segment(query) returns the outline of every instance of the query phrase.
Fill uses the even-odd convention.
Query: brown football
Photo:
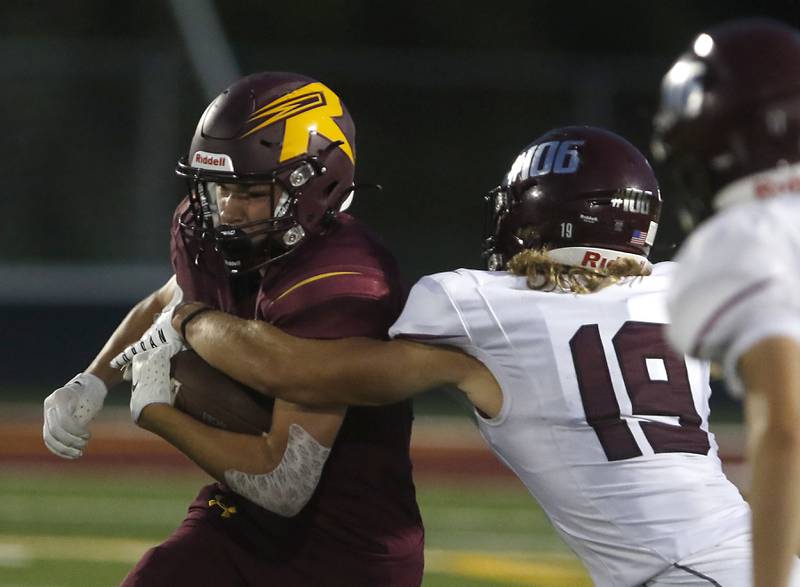
[[[179,352],[172,360],[172,377],[180,383],[174,404],[176,408],[209,425],[219,428],[241,433],[258,434],[270,431],[272,415],[272,399],[267,397],[229,377],[206,362],[192,350]]]

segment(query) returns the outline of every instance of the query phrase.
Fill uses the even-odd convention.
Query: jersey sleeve
[[[413,286],[401,315],[390,329],[388,334],[392,338],[406,338],[441,344],[449,344],[461,347],[469,344],[471,340],[457,305],[444,285],[446,273],[424,277]]]
[[[718,216],[701,228],[686,242],[677,259],[679,267],[668,296],[668,306],[671,322],[668,333],[671,342],[684,353],[722,363],[729,389],[735,396],[742,396],[743,386],[737,374],[736,366],[741,355],[765,338],[776,336],[788,336],[800,340],[800,317],[798,313],[795,288],[786,281],[791,274],[788,244],[780,238],[781,228],[768,213],[754,218],[752,210],[738,209]]]

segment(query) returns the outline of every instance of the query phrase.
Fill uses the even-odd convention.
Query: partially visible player
[[[544,134],[521,152],[501,185],[488,195],[488,232],[485,250],[490,271],[459,270],[425,277],[414,286],[402,315],[390,330],[394,342],[366,340],[313,341],[294,338],[261,322],[245,332],[236,317],[209,311],[190,317],[202,306],[190,303],[173,313],[173,334],[184,325],[187,342],[211,364],[251,386],[289,400],[324,406],[332,402],[384,405],[439,384],[454,384],[465,392],[475,407],[479,430],[495,453],[519,476],[599,586],[676,585],[750,587],[750,509],[721,471],[716,442],[708,429],[708,364],[675,354],[662,337],[666,321],[665,294],[675,268],[673,263],[651,264],[647,257],[656,235],[661,207],[659,187],[647,160],[626,140],[605,130],[573,126]],[[242,333],[224,349],[214,344],[214,333],[228,327]],[[260,361],[260,370],[238,369],[237,355]],[[170,408],[151,405],[144,410]]]
[[[171,255],[175,277],[131,312],[87,371],[45,400],[45,442],[59,457],[78,458],[88,439],[88,423],[100,408],[106,388],[120,379],[108,362],[152,325],[154,311],[163,309],[162,319],[177,305],[180,295],[240,317],[245,333],[253,323],[271,322],[298,336],[321,338],[360,336],[383,338],[402,307],[404,292],[394,257],[367,228],[343,211],[352,197],[355,162],[355,126],[339,97],[324,84],[298,74],[267,72],[244,77],[219,95],[201,117],[187,155],[178,165],[178,173],[188,179],[188,197],[178,205],[172,224]],[[138,424],[168,439],[220,482],[203,487],[183,523],[165,542],[149,551],[124,581],[125,587],[296,585],[364,587],[403,587],[420,585],[423,566],[423,530],[412,481],[409,448],[412,415],[409,401],[378,408],[306,408],[276,400],[270,432],[262,437],[215,429],[176,410],[142,409],[151,401],[169,403],[169,359],[182,345],[173,339],[171,345],[134,364],[133,416]],[[225,354],[241,333],[228,327],[214,333],[215,343]],[[245,369],[260,369],[261,361],[249,353],[228,356]]]
[[[671,320],[670,340],[683,352],[722,363],[729,389],[737,396],[747,395],[748,452],[754,469],[749,502],[753,510],[754,566],[757,587],[782,587],[786,585],[800,542],[800,266],[800,36],[794,28],[772,20],[748,19],[723,24],[698,34],[689,51],[680,57],[664,77],[660,109],[655,120],[654,151],[686,192],[684,216],[689,229],[717,209],[716,216],[700,225],[683,245],[677,258],[681,267],[668,297]]]

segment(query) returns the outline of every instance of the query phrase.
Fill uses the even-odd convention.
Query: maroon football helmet
[[[756,184],[728,189],[737,180],[782,164],[800,161],[800,36],[796,30],[782,23],[766,19],[743,19],[720,25],[698,35],[689,50],[679,58],[665,76],[662,85],[660,107],[654,121],[653,154],[656,161],[663,164],[681,194],[681,223],[687,231],[717,208],[729,203],[770,195],[760,193]]]
[[[661,200],[658,183],[647,160],[633,145],[614,133],[599,128],[575,126],[551,130],[526,147],[518,156],[502,183],[486,196],[487,207],[484,249],[484,257],[490,270],[502,270],[513,256],[524,249],[546,248],[551,259],[566,265],[602,268],[607,262],[620,257],[633,257],[645,265],[657,231],[661,208]]]
[[[355,156],[355,126],[347,110],[336,94],[320,82],[294,73],[266,72],[251,75],[238,81],[221,93],[208,107],[199,122],[187,156],[179,161],[176,172],[189,180],[190,208],[181,220],[187,235],[213,243],[221,253],[228,271],[233,275],[257,269],[292,252],[310,235],[322,234],[334,220],[336,212],[346,207],[352,194]],[[271,218],[239,225],[220,224],[216,192],[221,184],[261,185],[275,183]]]

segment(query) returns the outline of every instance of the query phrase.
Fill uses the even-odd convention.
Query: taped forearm
[[[287,445],[280,462],[276,468],[265,474],[250,474],[228,469],[225,473],[225,481],[231,489],[259,506],[285,517],[291,517],[297,515],[311,498],[319,481],[325,463],[332,449],[324,447],[299,425],[291,424],[289,428]]]
[[[120,370],[110,366],[109,362],[128,345],[135,342],[152,324],[154,316],[164,308],[177,285],[173,276],[165,285],[139,302],[133,307],[111,335],[105,345],[85,371],[101,378],[109,389],[122,381],[122,374]]]

